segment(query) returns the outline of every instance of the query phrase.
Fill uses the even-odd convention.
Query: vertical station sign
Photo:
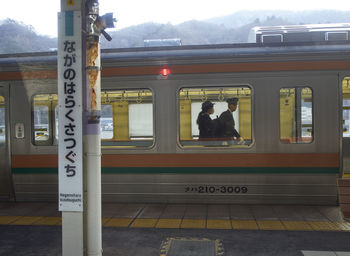
[[[78,11],[65,11],[58,14],[58,20],[59,24],[58,35],[58,86],[59,108],[59,120],[58,124],[59,138],[59,197],[58,199],[60,211],[83,211],[83,173],[82,126],[82,60],[81,25],[81,13]]]

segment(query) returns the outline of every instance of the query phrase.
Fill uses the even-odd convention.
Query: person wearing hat
[[[221,126],[220,128],[220,132],[221,136],[219,137],[229,138],[230,140],[234,139],[238,139],[243,142],[243,139],[240,135],[235,128],[235,123],[232,112],[236,111],[239,98],[230,98],[225,101],[228,103],[228,110],[223,112],[220,116],[219,118]]]
[[[215,128],[215,124],[213,120],[211,119],[210,115],[214,113],[214,105],[215,104],[208,100],[202,103],[202,110],[198,115],[197,122],[199,129],[199,139],[203,139],[212,138],[214,137]]]

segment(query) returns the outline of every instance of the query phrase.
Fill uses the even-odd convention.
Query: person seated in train
[[[215,104],[208,100],[202,103],[202,110],[198,115],[197,122],[199,129],[199,139],[202,140],[208,140],[209,138],[213,138],[215,135],[215,122],[211,119],[210,114],[211,116],[214,112],[214,105]]]
[[[219,119],[219,126],[216,133],[217,133],[216,137],[221,137],[226,139],[227,140],[239,140],[239,143],[243,143],[244,139],[238,132],[235,128],[235,123],[232,112],[236,111],[238,103],[239,98],[230,98],[225,101],[228,103],[228,109],[222,113],[221,114],[218,119]]]

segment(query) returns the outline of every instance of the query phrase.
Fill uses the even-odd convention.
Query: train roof
[[[349,42],[329,42],[315,42],[293,43],[268,43],[226,44],[187,46],[153,47],[126,48],[108,49],[102,49],[101,53],[102,63],[115,62],[119,62],[163,60],[191,59],[195,58],[204,59],[222,58],[220,59],[271,56],[281,56],[290,55],[294,56],[307,54],[311,55],[328,54],[335,56],[343,56],[350,54],[350,46]],[[57,51],[49,52],[22,53],[12,54],[4,54],[0,55],[0,71],[9,66],[20,64],[28,66],[35,65],[40,65],[40,63],[46,63],[52,65],[56,65],[57,59]]]
[[[261,33],[278,33],[303,32],[324,31],[349,31],[350,29],[350,23],[330,23],[328,24],[315,24],[295,25],[291,25],[269,26],[257,26],[253,28],[256,34]]]

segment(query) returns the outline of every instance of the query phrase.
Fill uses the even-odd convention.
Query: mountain
[[[248,42],[248,37],[249,33],[254,26],[261,26],[286,25],[291,24],[289,21],[272,16],[263,21],[256,19],[240,27],[234,28],[227,28],[226,26],[208,22],[192,20],[175,26],[170,24],[164,24],[148,23],[130,27],[109,33],[113,39],[111,42],[108,42],[102,37],[102,48],[112,48],[135,47],[143,47],[143,40],[154,39],[159,39],[180,38],[183,45],[215,44],[245,43]]]
[[[123,29],[110,33],[113,39],[110,43],[102,38],[102,48],[138,47],[143,47],[144,45],[143,41],[149,39],[159,39],[180,38],[183,45],[209,44],[224,43],[233,43],[235,37],[232,29],[228,29],[222,26],[205,22],[202,22],[193,20],[175,26],[170,24],[164,24],[148,23]]]
[[[6,19],[0,26],[0,53],[13,53],[26,52],[49,51],[53,48],[57,48],[57,39],[39,35],[36,33],[33,27],[26,25],[10,19]]]
[[[298,12],[281,10],[283,11],[240,11],[227,16],[214,18],[203,21],[191,20],[178,25],[166,24],[147,23],[110,32],[113,40],[108,43],[102,36],[101,43],[101,48],[112,48],[143,47],[145,39],[159,39],[180,38],[183,45],[216,44],[244,43],[248,42],[249,33],[254,26],[268,26],[281,25],[304,24],[331,23],[350,23],[350,11],[318,10],[320,11],[306,11]],[[57,48],[57,38],[51,38],[37,34],[33,27],[15,21],[8,18],[7,20],[0,22],[0,53],[14,53],[25,52],[48,51]]]
[[[228,28],[235,28],[240,27],[252,22],[257,19],[262,21],[266,20],[270,17],[280,18],[284,20],[288,21],[289,24],[299,25],[300,24],[312,24],[335,23],[346,23],[350,22],[350,11],[326,10],[302,11],[273,10],[254,11],[250,11],[239,11],[234,13],[230,15],[212,18],[204,21],[211,23],[222,25]],[[284,23],[279,25],[285,25]]]

